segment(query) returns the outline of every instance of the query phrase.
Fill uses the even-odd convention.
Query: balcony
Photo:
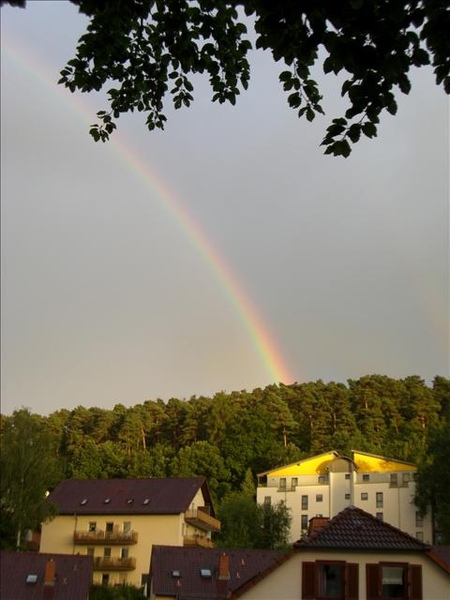
[[[80,530],[74,532],[74,544],[95,545],[103,545],[106,543],[109,545],[119,544],[117,545],[127,545],[136,544],[138,540],[138,533],[134,531],[127,531],[127,532],[116,530],[110,531],[101,530],[93,531]]]
[[[213,548],[214,546],[213,541],[205,536],[197,535],[192,536],[185,536],[183,539],[183,547],[196,547]]]
[[[95,571],[130,571],[136,569],[136,558],[132,557],[125,558],[117,557],[94,557],[94,565],[93,567]]]
[[[211,516],[203,510],[199,509],[195,509],[186,511],[185,516],[186,522],[190,524],[199,529],[206,531],[213,531],[217,532],[220,531],[221,527],[220,521]]]

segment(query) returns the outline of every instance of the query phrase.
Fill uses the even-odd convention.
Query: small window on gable
[[[370,481],[370,474],[363,474],[362,478],[363,482],[367,482]]]
[[[318,483],[321,484],[327,484],[328,480],[328,479],[327,475],[319,475],[318,478]]]
[[[396,473],[391,473],[390,476],[390,487],[398,487],[398,474]]]
[[[280,478],[280,487],[281,489],[285,489],[286,487],[286,478]]]
[[[297,487],[298,483],[298,478],[296,477],[292,477],[291,481],[291,485],[292,489],[295,489]]]

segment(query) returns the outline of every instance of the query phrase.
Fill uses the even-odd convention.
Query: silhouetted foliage
[[[163,128],[167,119],[164,111],[169,97],[175,108],[189,107],[194,99],[194,75],[205,75],[211,84],[213,101],[235,103],[238,95],[248,87],[251,70],[248,55],[252,48],[269,51],[276,62],[281,62],[279,78],[289,105],[299,116],[311,121],[319,114],[323,114],[322,99],[314,69],[318,62],[325,74],[340,75],[341,93],[347,104],[344,114],[333,119],[323,140],[326,154],[348,156],[354,143],[362,136],[375,138],[381,112],[395,114],[397,110],[396,92],[408,94],[411,88],[409,73],[412,67],[432,66],[437,84],[442,84],[446,92],[450,93],[450,14],[446,0],[397,2],[378,0],[322,0],[314,2],[291,0],[276,2],[256,0],[70,0],[90,19],[86,31],[79,40],[75,55],[62,70],[60,82],[71,91],[98,91],[106,87],[110,107],[97,113],[100,124],[91,125],[90,133],[95,140],[106,141],[116,128],[116,121],[121,114],[136,110],[145,114],[148,129]],[[25,6],[25,1],[2,0],[2,4]]]

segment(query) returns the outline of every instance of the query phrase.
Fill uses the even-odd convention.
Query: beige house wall
[[[450,576],[424,555],[415,553],[405,553],[401,555],[397,553],[346,553],[329,551],[320,553],[308,551],[309,552],[300,552],[294,555],[255,585],[238,597],[247,600],[302,600],[302,562],[313,562],[317,560],[343,560],[349,563],[359,563],[359,600],[366,600],[366,570],[365,565],[369,563],[390,562],[404,562],[422,566],[423,600],[450,600]]]
[[[183,513],[178,515],[95,515],[69,516],[61,515],[49,522],[43,524],[40,551],[53,553],[76,554],[88,554],[89,549],[93,550],[94,557],[103,557],[105,547],[110,548],[110,558],[120,558],[123,547],[128,549],[128,556],[137,560],[135,569],[128,571],[94,571],[93,579],[95,583],[101,583],[103,573],[109,573],[109,583],[113,585],[117,583],[127,583],[139,586],[142,581],[142,575],[148,575],[152,545],[167,545],[182,546],[185,526]],[[130,523],[131,530],[138,533],[137,544],[117,544],[105,541],[100,544],[90,544],[74,543],[74,531],[89,531],[90,522],[95,522],[97,531],[106,531],[106,523],[112,523],[119,531],[123,531],[125,523]]]

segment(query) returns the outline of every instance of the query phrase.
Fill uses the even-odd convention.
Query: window
[[[335,598],[342,598],[343,574],[343,570],[342,565],[336,564],[318,564],[318,597]]]
[[[89,522],[88,529],[89,532],[95,532],[96,530],[97,523],[95,522]]]
[[[422,531],[418,531],[417,533],[416,531],[416,539],[420,541],[423,541],[423,533]]]
[[[113,522],[107,522],[106,525],[106,532],[110,533],[113,532],[114,524]]]
[[[297,487],[298,483],[298,479],[297,477],[293,477],[291,480],[291,485],[292,489],[295,489]]]
[[[422,600],[422,573],[420,565],[411,565],[403,563],[378,563],[378,564],[366,564],[366,587],[367,598],[380,598],[383,600],[390,600],[394,598],[399,598],[403,600]]]
[[[94,556],[94,548],[88,548],[87,551],[87,555],[90,556]]]
[[[322,502],[323,500],[323,495],[321,494],[316,494],[316,502]]]
[[[146,586],[148,583],[149,578],[149,574],[141,574],[141,586]]]
[[[324,484],[328,483],[328,476],[326,475],[319,475],[318,479],[318,483],[320,484]]]
[[[286,478],[280,478],[279,485],[281,489],[285,489],[286,487]]]
[[[306,495],[302,495],[301,500],[301,509],[304,510],[308,510],[308,496]]]
[[[363,501],[367,501],[368,499],[368,493],[361,493],[361,500]]]
[[[384,517],[383,512],[377,512],[376,514],[376,518],[381,521],[385,520],[384,519]]]
[[[363,482],[367,482],[370,481],[370,474],[363,474],[362,479]]]
[[[129,557],[129,549],[127,548],[122,548],[121,551],[121,558],[125,559]]]
[[[123,532],[126,533],[130,533],[131,531],[131,522],[124,522],[123,525]]]
[[[270,506],[271,504],[271,498],[270,496],[266,496],[265,498],[264,496],[264,505],[266,506]]]
[[[304,514],[302,515],[301,516],[301,528],[303,531],[308,529],[308,515]]]
[[[102,585],[108,585],[109,583],[109,574],[103,572],[101,581]]]
[[[402,476],[402,481],[404,486],[407,487],[410,480],[411,480],[410,473],[403,473]]]
[[[423,527],[423,518],[419,511],[416,511],[415,516],[416,527],[419,528]]]
[[[345,495],[345,499],[348,500],[350,500],[351,496],[350,493],[346,493]]]
[[[104,557],[106,558],[110,558],[111,556],[111,548],[109,547],[105,547],[104,550]]]
[[[390,487],[398,487],[398,474],[396,473],[391,473],[390,476]]]
[[[350,479],[350,474],[348,473],[345,474],[345,479],[348,480]]]
[[[383,493],[381,492],[377,492],[376,495],[376,507],[378,508],[382,508],[383,506]]]
[[[303,562],[302,567],[302,598],[306,599],[323,600],[330,600],[334,599],[345,600],[351,599],[356,600],[358,596],[359,581],[358,580],[358,565],[346,563],[343,561],[317,561],[315,562]]]

